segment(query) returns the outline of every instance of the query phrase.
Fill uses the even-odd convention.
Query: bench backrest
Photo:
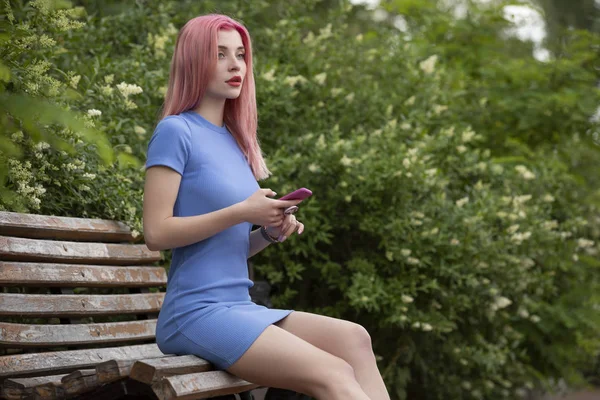
[[[30,375],[36,372],[27,369],[27,351],[71,351],[74,356],[81,353],[79,349],[102,348],[125,344],[141,348],[154,342],[156,319],[162,304],[167,281],[166,270],[154,263],[161,260],[160,252],[150,250],[143,244],[135,244],[135,239],[127,226],[116,221],[35,215],[0,211],[0,346],[3,365],[0,365],[0,380],[4,373]],[[25,353],[10,357],[13,353]],[[157,351],[154,344],[151,351]],[[52,370],[58,372],[55,364]]]

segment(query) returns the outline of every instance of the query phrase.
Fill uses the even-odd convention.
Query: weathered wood
[[[110,220],[51,216],[0,211],[0,235],[15,236],[21,237],[87,241],[120,242],[135,240],[129,227],[122,222]]]
[[[162,379],[162,391],[155,391],[156,394],[162,396],[160,400],[171,400],[202,399],[217,396],[237,393],[259,387],[259,385],[254,384],[234,376],[225,371],[207,371],[209,372],[196,373],[167,377]]]
[[[161,357],[163,354],[155,343],[149,344],[136,345],[117,347],[63,351],[58,351],[42,353],[33,353],[4,356],[0,356],[0,379],[40,375],[53,373],[54,374],[70,372],[74,370],[92,367],[102,362],[109,360],[124,360],[141,359],[157,357]]]
[[[106,383],[129,377],[133,364],[137,362],[140,359],[134,359],[130,360],[110,360],[96,365],[96,371],[100,382]],[[155,359],[174,357],[174,355],[162,355],[162,357],[155,357],[142,359],[139,361],[147,361]]]
[[[87,369],[85,370],[78,370],[64,376],[61,380],[64,389],[68,396],[72,396],[90,391],[101,385],[98,379],[95,369]]]
[[[23,324],[0,322],[0,344],[9,347],[48,347],[62,345],[78,345],[98,343],[106,344],[118,342],[137,341],[155,338],[156,320],[137,321],[62,325],[45,325]]]
[[[62,386],[61,379],[67,375],[63,374],[55,375],[27,378],[11,378],[7,379],[3,382],[3,386],[8,399],[18,399],[31,398],[47,400],[55,399],[59,398],[60,390]]]
[[[0,316],[47,317],[67,317],[130,314],[153,312],[159,312],[164,298],[164,293],[129,294],[113,295],[47,295],[0,293]]]
[[[132,365],[135,363],[135,360],[110,360],[96,365],[96,371],[99,381],[103,383],[107,383],[119,380],[128,377],[130,373]]]
[[[149,251],[146,245],[93,243],[83,242],[54,241],[46,240],[0,236],[0,259],[8,261],[34,261],[103,264],[127,265],[152,263],[161,259],[159,251]]]
[[[164,267],[144,266],[113,266],[43,263],[12,262],[0,261],[0,286],[66,287],[148,287],[165,286],[167,282],[167,275]]]
[[[203,359],[193,355],[185,355],[176,357],[160,358],[136,361],[131,369],[129,376],[130,378],[150,385],[159,381],[164,377],[180,374],[186,374],[209,371],[214,369],[214,365]]]

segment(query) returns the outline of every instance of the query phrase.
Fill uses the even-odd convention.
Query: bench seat
[[[20,399],[113,398],[133,394],[162,400],[181,399],[199,399],[244,392],[259,387],[216,368],[209,362],[193,355],[178,356],[161,352],[155,342],[156,320],[163,302],[167,281],[166,270],[160,265],[161,253],[150,250],[134,237],[126,225],[118,221],[0,212],[0,313],[0,397],[12,400]]]

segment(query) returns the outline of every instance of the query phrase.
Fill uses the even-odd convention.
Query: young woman
[[[246,29],[231,18],[221,15],[205,15],[190,20],[179,33],[171,65],[169,84],[162,115],[148,146],[143,216],[145,241],[151,250],[173,249],[168,288],[158,320],[156,335],[157,344],[164,353],[196,355],[237,376],[259,385],[293,390],[320,399],[386,400],[390,399],[377,367],[369,334],[362,326],[348,321],[291,310],[269,309],[251,302],[248,289],[254,284],[248,278],[247,259],[272,243],[281,242],[294,233],[301,234],[305,227],[291,214],[284,214],[285,209],[301,202],[272,199],[277,194],[269,189],[261,189],[256,181],[269,176],[257,139],[257,117],[250,37]],[[262,228],[251,231],[253,224]]]

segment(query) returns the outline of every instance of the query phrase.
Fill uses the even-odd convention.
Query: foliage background
[[[284,193],[305,185],[316,194],[303,205],[299,218],[307,225],[306,234],[256,255],[257,272],[275,286],[273,304],[358,321],[370,331],[381,370],[393,398],[454,399],[520,398],[530,390],[562,378],[574,384],[584,383],[599,349],[598,281],[600,224],[597,162],[600,151],[593,138],[599,123],[592,118],[599,104],[597,36],[587,31],[565,30],[553,58],[544,64],[531,57],[531,45],[505,35],[511,24],[502,15],[502,4],[470,5],[468,16],[459,20],[434,1],[389,1],[382,4],[390,15],[403,15],[409,28],[401,33],[389,23],[374,23],[367,9],[346,2],[315,1],[137,2],[133,3],[82,1],[75,4],[37,0],[30,2],[5,1],[2,22],[2,126],[0,158],[4,180],[0,208],[11,211],[118,219],[142,233],[143,162],[166,87],[171,52],[178,29],[192,16],[208,12],[224,12],[245,22],[253,37],[261,144],[274,175],[260,185]],[[15,111],[15,98],[30,102]]]

